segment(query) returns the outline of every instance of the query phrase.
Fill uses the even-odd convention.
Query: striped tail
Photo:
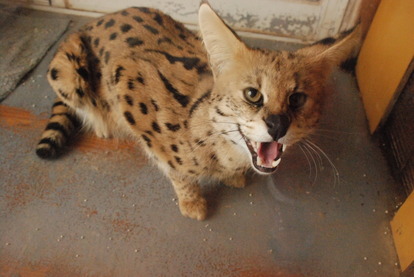
[[[71,134],[75,132],[79,126],[79,124],[73,111],[64,103],[57,97],[52,107],[52,114],[39,142],[36,149],[36,153],[40,158],[47,159],[51,159],[56,158],[60,154],[62,149],[66,144]]]

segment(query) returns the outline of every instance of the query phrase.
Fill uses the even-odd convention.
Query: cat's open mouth
[[[256,170],[257,170],[261,173],[269,174],[274,172],[279,164],[281,160],[281,156],[283,152],[286,148],[286,145],[279,143],[275,141],[271,142],[256,142],[249,139],[241,133],[251,154],[253,164]]]

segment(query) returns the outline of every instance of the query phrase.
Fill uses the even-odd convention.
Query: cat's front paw
[[[207,203],[205,199],[201,197],[198,198],[190,200],[183,200],[179,201],[179,207],[182,215],[190,218],[200,220],[200,221],[205,219],[207,214]]]
[[[230,178],[229,178],[223,181],[225,185],[230,186],[228,187],[240,188],[244,188],[246,184],[246,179],[245,175],[237,175]]]

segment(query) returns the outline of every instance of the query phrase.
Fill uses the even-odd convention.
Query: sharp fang
[[[262,166],[263,164],[263,162],[261,158],[259,157],[257,157],[257,164],[258,166]]]
[[[272,167],[274,168],[278,166],[281,161],[281,158],[280,158],[277,160],[272,162]]]
[[[282,149],[284,152],[286,150],[287,146],[288,145],[283,144]]]

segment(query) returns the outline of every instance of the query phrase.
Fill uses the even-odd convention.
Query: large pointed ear
[[[215,74],[219,74],[235,57],[241,51],[247,47],[243,44],[238,37],[223,21],[212,9],[208,3],[203,2],[199,9],[199,25],[204,44],[209,56],[210,63]]]
[[[354,30],[342,34],[337,38],[328,38],[315,43],[307,47],[301,49],[296,52],[306,56],[307,56],[309,61],[313,63],[319,64],[324,67],[330,71],[334,66],[338,66],[350,59],[356,58],[361,46],[362,38],[362,29],[359,24]]]

